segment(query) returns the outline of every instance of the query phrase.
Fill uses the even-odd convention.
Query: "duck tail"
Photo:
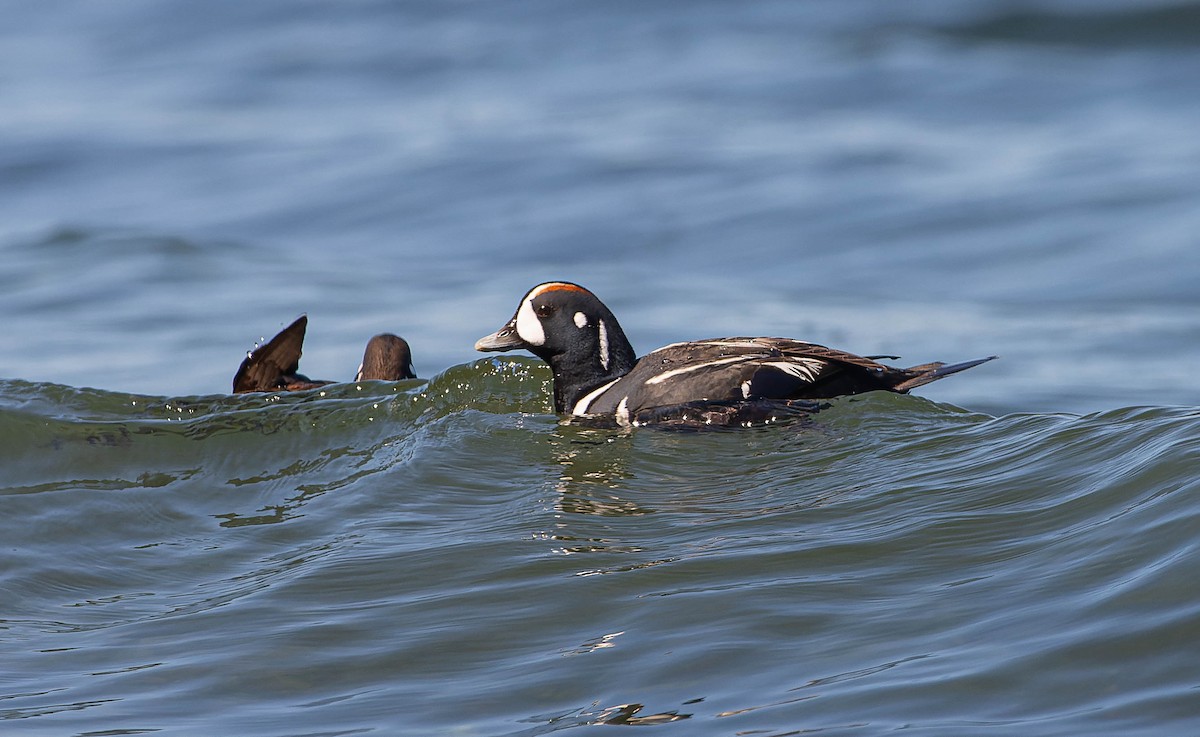
[[[983,358],[952,364],[937,362],[915,366],[904,370],[904,374],[910,375],[908,378],[892,387],[893,391],[906,392],[914,388],[925,385],[949,375],[969,369],[981,364],[998,358],[998,356],[991,356]]]

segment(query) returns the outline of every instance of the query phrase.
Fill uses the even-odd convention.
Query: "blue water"
[[[0,638],[0,735],[533,735],[637,725],[661,734],[1183,735],[1200,732],[1200,596],[1196,588],[1200,330],[1200,3],[1100,0],[694,3],[198,3],[7,3],[0,26]],[[840,399],[810,422],[736,433],[620,432],[562,424],[551,412],[546,368],[530,357],[474,354],[473,342],[507,321],[525,289],[550,278],[582,282],[609,304],[640,353],[673,341],[727,335],[785,335],[912,363],[1003,357],[905,396]],[[227,396],[244,353],[304,312],[310,317],[302,369],[314,378],[350,380],[369,336],[391,330],[410,340],[420,381],[336,385],[302,395]]]

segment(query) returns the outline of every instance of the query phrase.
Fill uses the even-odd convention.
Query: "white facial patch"
[[[609,368],[610,358],[609,346],[605,322],[601,319],[598,323],[599,344],[601,365],[603,369],[607,370]]]
[[[516,330],[519,337],[528,344],[541,347],[545,342],[545,334],[539,319],[533,309],[533,294],[523,301],[517,313],[516,320]]]
[[[587,317],[584,313],[580,312],[576,312],[573,317],[574,322],[578,328],[583,328],[587,326],[588,322]]]

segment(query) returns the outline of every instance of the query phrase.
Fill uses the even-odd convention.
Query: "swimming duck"
[[[706,424],[740,424],[757,409],[777,405],[813,408],[804,402],[879,390],[901,393],[986,362],[995,356],[949,365],[939,362],[898,369],[875,361],[889,356],[865,357],[811,343],[783,338],[757,337],[731,337],[670,344],[638,359],[615,316],[593,293],[575,283],[556,281],[537,285],[523,297],[513,318],[496,332],[475,342],[476,351],[528,350],[551,366],[555,412],[581,416],[611,416],[621,425],[649,424],[691,416]]]
[[[297,372],[307,325],[307,317],[302,315],[265,344],[248,353],[233,379],[233,393],[288,391],[302,391],[336,383],[328,380],[314,380]],[[379,334],[369,341],[355,380],[397,380],[416,377],[412,367],[411,352],[406,341],[392,334]]]
[[[412,363],[411,350],[408,343],[401,337],[388,333],[382,333],[371,338],[366,347],[362,361],[355,377],[355,381],[373,380],[396,381],[404,379],[417,378]]]

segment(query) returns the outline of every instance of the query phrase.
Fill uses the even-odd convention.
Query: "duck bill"
[[[520,337],[516,328],[515,319],[494,333],[479,339],[475,344],[475,350],[483,352],[506,351],[526,348],[527,344]]]

